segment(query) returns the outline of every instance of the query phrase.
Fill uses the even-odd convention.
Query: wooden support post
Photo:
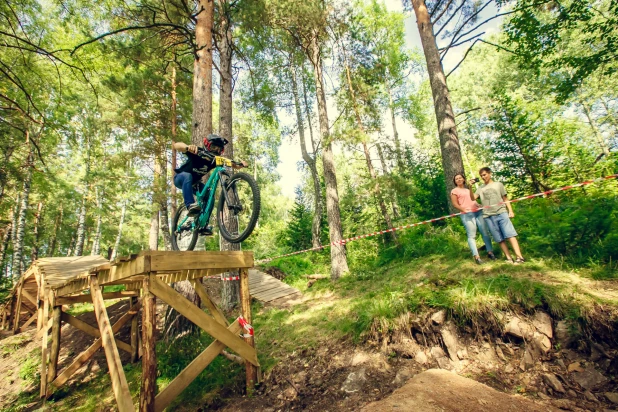
[[[156,298],[151,292],[151,283],[156,278],[152,275],[148,275],[143,281],[142,314],[142,340],[143,344],[142,365],[142,381],[140,395],[140,404],[139,408],[140,412],[155,412],[156,379],[157,371],[155,346],[156,322]]]
[[[41,382],[40,395],[41,398],[46,396],[48,383],[47,378],[47,356],[48,336],[49,328],[44,327],[41,339],[41,363],[40,378]],[[49,315],[49,297],[47,296],[47,292],[45,288],[41,288],[43,289],[40,293],[44,300],[43,305],[43,323],[47,323]],[[52,292],[49,292],[49,295],[52,296]]]
[[[251,298],[249,288],[249,280],[248,269],[244,268],[239,269],[240,281],[240,296],[242,316],[250,324],[252,323],[251,306]],[[246,387],[248,396],[252,395],[256,385],[258,382],[258,370],[256,366],[247,361],[245,362],[246,370]],[[245,338],[245,340],[251,347],[255,348],[254,338],[252,334],[250,337]],[[249,334],[246,330],[244,334]]]
[[[62,311],[62,306],[53,306],[53,318],[52,331],[51,335],[52,341],[50,353],[50,361],[49,365],[47,378],[47,382],[52,382],[56,378],[58,369],[58,362],[60,349],[61,333]]]
[[[8,302],[3,306],[2,311],[2,320],[0,326],[0,330],[4,330],[7,318],[7,311],[9,303]]]
[[[139,342],[138,317],[134,316],[131,323],[131,333],[130,337],[131,351],[131,362],[134,363],[139,360]],[[130,307],[134,308],[138,300],[138,297],[130,297]]]
[[[16,296],[17,299],[15,307],[15,312],[13,322],[13,334],[17,333],[19,326],[22,299],[23,279],[19,281],[19,283]]]
[[[96,275],[92,275],[89,280],[90,286],[90,291],[101,336],[102,344],[106,357],[112,384],[112,388],[118,405],[119,412],[131,411],[135,410],[122,365],[117,347],[115,342],[114,335],[105,306],[100,286]]]

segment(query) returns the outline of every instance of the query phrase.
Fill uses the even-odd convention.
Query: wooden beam
[[[142,377],[139,408],[140,412],[154,412],[155,408],[156,380],[157,372],[155,342],[156,334],[156,299],[151,290],[152,282],[156,277],[152,275],[147,277],[143,281],[143,289],[142,332],[143,349],[142,360]]]
[[[239,272],[240,280],[240,293],[241,313],[246,322],[250,324],[252,323],[251,305],[251,297],[249,289],[249,279],[248,270],[244,268],[240,268]],[[257,367],[249,362],[245,362],[246,370],[246,385],[247,393],[250,397],[255,390],[255,386],[258,382],[258,371]],[[254,348],[255,346],[253,333],[249,334],[247,330],[245,334],[250,336],[245,337],[245,341],[250,347]]]
[[[30,302],[36,307],[38,307],[38,305],[36,299],[31,295],[24,289],[23,291],[22,289],[22,295]]]
[[[87,302],[91,302],[93,300],[89,294],[83,294],[85,295],[74,296],[60,297],[56,299],[57,305],[67,305],[71,304]],[[121,291],[117,292],[111,292],[102,294],[104,300],[117,299],[139,296],[139,292],[135,291]]]
[[[226,318],[222,312],[212,301],[205,288],[201,282],[201,279],[195,279],[190,281],[202,302],[207,308],[212,316],[221,324],[227,327],[229,323]]]
[[[161,412],[185,389],[189,386],[202,371],[225,349],[226,345],[216,339],[199,355],[167,386],[155,397],[155,412]],[[232,333],[236,335],[242,330],[237,320],[227,328]]]
[[[53,324],[53,320],[54,319],[50,318],[44,327],[38,330],[35,336],[36,339],[41,339],[43,335],[43,332],[45,329],[49,331]],[[41,309],[42,310],[43,310],[42,306]]]
[[[112,384],[112,388],[118,405],[119,412],[131,411],[135,410],[124,372],[115,341],[113,332],[105,306],[100,286],[98,281],[97,276],[90,276],[90,290],[97,320],[99,327],[103,347],[105,352]]]
[[[246,360],[259,367],[259,364],[255,349],[242,340],[241,338],[233,334],[220,324],[168,285],[163,283],[154,276],[150,277],[150,291],[175,309],[181,314],[218,340],[219,340]]]
[[[67,313],[62,313],[62,321],[63,321],[80,330],[87,334],[96,338],[101,338],[100,330],[79,319]],[[131,346],[117,338],[114,339],[118,348],[123,350],[126,352],[131,353]],[[135,320],[135,315],[131,317]]]
[[[31,325],[30,324],[34,322],[34,320],[38,317],[38,313],[35,313],[31,315],[31,316],[23,325],[18,328],[17,333],[20,333],[26,330],[27,327]]]
[[[150,270],[154,272],[173,271],[200,269],[227,269],[243,267],[249,268],[254,266],[253,252],[233,251],[221,251],[217,252],[213,251],[198,252],[194,251],[186,252],[159,252],[151,251],[146,253],[150,254],[151,261]]]
[[[138,324],[138,317],[134,316],[131,322],[130,342],[131,342],[130,346],[131,350],[131,362],[134,363],[139,360],[139,338],[138,333],[139,335]],[[137,303],[138,299],[135,297],[130,297],[130,307],[133,308]]]
[[[43,331],[41,339],[41,360],[40,381],[41,379],[40,397],[45,397],[47,392],[47,357],[48,335],[49,328],[43,328]],[[43,321],[44,325],[48,320],[49,316],[49,299],[54,296],[50,290],[48,297],[47,291],[44,287],[40,294],[43,298]]]
[[[101,338],[94,340],[94,343],[76,357],[72,364],[67,367],[51,384],[54,390],[60,387],[69,380],[71,376],[91,358],[102,345]],[[114,334],[118,332],[135,314],[130,312],[124,315],[111,327]],[[52,387],[47,393],[47,396],[50,396],[52,392]]]
[[[60,347],[61,336],[62,306],[54,306],[52,319],[53,321],[51,337],[52,337],[52,343],[50,353],[50,361],[48,371],[47,382],[52,382],[56,377],[58,369],[58,363]]]
[[[18,283],[17,293],[16,298],[17,296],[17,302],[15,308],[15,313],[13,321],[13,333],[17,333],[19,327],[22,299],[23,279]]]

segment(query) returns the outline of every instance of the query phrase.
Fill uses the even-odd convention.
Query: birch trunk
[[[13,225],[13,223],[9,222],[6,227],[2,235],[2,242],[0,245],[0,281],[5,271],[4,272],[5,265],[5,261],[9,243],[10,242]]]
[[[24,177],[23,189],[21,199],[21,205],[19,211],[17,222],[15,240],[13,251],[12,272],[12,276],[14,283],[18,280],[23,270],[23,253],[25,233],[26,218],[27,210],[29,206],[29,197],[33,172],[33,168],[34,156],[31,150],[27,158],[26,173]]]
[[[39,250],[40,228],[40,224],[42,216],[41,215],[42,213],[43,203],[39,202],[37,206],[37,211],[35,215],[34,231],[34,239],[32,251],[31,256],[32,263],[38,259]]]
[[[85,230],[86,216],[87,210],[86,206],[87,204],[88,188],[88,184],[84,184],[84,192],[78,218],[77,236],[76,240],[74,256],[82,256],[85,240],[86,235]]]
[[[124,200],[122,206],[120,219],[118,228],[118,232],[110,260],[114,260],[117,256],[119,249],[122,236],[122,232],[125,216],[126,216],[127,200]]]
[[[589,109],[583,101],[579,101],[582,107],[585,115],[588,120],[589,125],[592,131],[598,145],[603,155],[606,157],[610,155],[610,151],[608,146],[603,137],[599,131],[592,117]]]
[[[219,25],[219,37],[220,41],[218,45],[220,58],[219,123],[219,135],[230,142],[226,147],[226,156],[234,159],[234,148],[232,136],[233,116],[233,101],[232,96],[233,92],[232,75],[233,40],[232,38],[231,23],[228,17],[229,14],[225,10],[230,7],[227,0],[219,0],[219,4],[222,11],[220,14],[221,18]],[[239,301],[239,281],[222,281],[221,305],[223,309],[228,311],[236,307]],[[220,245],[220,250],[224,251],[231,250],[240,250],[240,244],[228,242],[219,235]],[[229,272],[224,276],[238,276],[238,272]],[[227,212],[225,214],[224,219],[231,219]]]
[[[91,255],[100,255],[100,244],[102,224],[102,219],[103,209],[102,211],[103,199],[104,193],[99,193],[98,187],[95,185],[95,194],[97,209],[97,220],[95,233],[93,241],[93,247],[92,245]]]
[[[11,233],[11,244],[13,245],[13,249],[15,249],[17,228],[18,226],[18,221],[19,213],[21,205],[21,193],[17,193],[16,198],[15,204],[12,215],[12,227],[13,229]]]
[[[60,210],[56,218],[54,225],[54,229],[47,254],[48,257],[53,257],[55,253],[57,241],[60,230],[62,224],[63,216],[63,207],[61,204]]]
[[[194,62],[193,95],[193,112],[192,119],[193,123],[192,134],[192,144],[200,146],[203,145],[203,138],[212,133],[212,37],[214,10],[214,0],[198,0],[198,12],[196,20],[195,33],[195,38],[197,45],[197,56]]]
[[[313,248],[321,246],[320,237],[320,227],[322,212],[321,187],[315,159],[310,156],[307,151],[304,125],[301,106],[298,93],[297,70],[293,64],[290,64],[291,77],[292,81],[292,88],[296,112],[298,130],[302,156],[310,171],[314,188],[314,214],[312,224],[312,244]]]
[[[321,139],[323,147],[322,157],[326,190],[326,195],[327,217],[329,225],[329,236],[331,244],[331,279],[335,281],[349,272],[345,245],[339,243],[343,240],[337,183],[336,169],[330,136],[326,100],[322,67],[322,61],[321,50],[317,33],[314,33],[309,46],[309,56],[313,66],[316,89]]]
[[[177,137],[177,95],[176,70],[174,65],[172,71],[171,85],[172,85],[171,95],[172,99],[171,110],[172,114],[171,123],[171,128],[172,142],[175,142]],[[172,146],[171,156],[172,178],[170,188],[171,186],[171,214],[173,217],[176,213],[177,207],[177,189],[173,182],[174,171],[177,167],[177,155],[176,151]]]
[[[387,86],[387,90],[389,101],[389,109],[391,117],[391,121],[393,130],[393,138],[395,146],[395,152],[397,165],[397,169],[401,172],[403,169],[403,165],[401,145],[396,125],[396,121],[394,104],[390,87]]]
[[[445,175],[446,189],[445,194],[448,200],[450,192],[455,186],[452,180],[456,174],[462,173],[464,169],[454,115],[451,102],[450,95],[440,58],[430,17],[424,0],[411,0],[417,19],[417,23],[429,74],[439,135],[443,170]],[[455,210],[449,201],[450,210]]]
[[[301,81],[303,92],[303,98],[304,102],[305,114],[307,118],[309,134],[310,134],[310,141],[312,149],[313,158],[316,159],[318,158],[313,131],[313,125],[311,113],[312,113],[311,105],[309,105],[306,86],[305,83],[305,79],[303,75]]]

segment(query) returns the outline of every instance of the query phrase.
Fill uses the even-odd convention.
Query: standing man
[[[480,198],[483,206],[483,216],[488,227],[495,241],[499,243],[501,249],[509,262],[517,264],[526,262],[521,253],[517,238],[517,234],[510,219],[515,216],[508,198],[503,183],[493,181],[491,177],[491,169],[488,167],[482,167],[479,172],[484,184],[474,193],[470,190],[472,201]],[[514,262],[506,243],[507,238],[516,256]]]

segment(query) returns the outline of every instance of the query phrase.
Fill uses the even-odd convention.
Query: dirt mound
[[[442,411],[477,411],[481,412],[500,411],[526,411],[533,412],[556,411],[556,409],[545,404],[539,404],[519,396],[508,395],[475,381],[444,370],[431,369],[417,375],[391,395],[380,401],[370,403],[360,410],[367,412],[393,410],[433,412]]]
[[[279,280],[284,280],[287,276],[287,274],[277,267],[271,266],[267,267],[265,267],[261,268],[261,271]]]

